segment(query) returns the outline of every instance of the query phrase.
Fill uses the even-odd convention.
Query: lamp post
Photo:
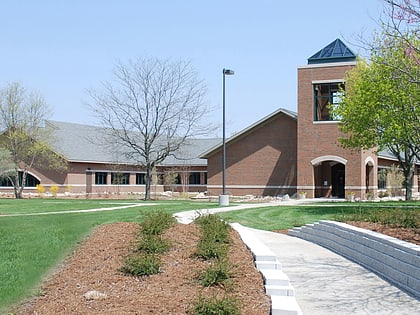
[[[224,68],[223,71],[223,136],[222,134],[223,143],[222,148],[223,146],[222,161],[222,193],[219,197],[219,205],[221,206],[225,206],[229,205],[229,195],[226,194],[226,125],[225,104],[225,76],[228,75],[234,75],[234,71],[229,69]]]

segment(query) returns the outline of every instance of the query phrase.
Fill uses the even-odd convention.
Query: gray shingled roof
[[[126,157],[121,150],[106,143],[106,129],[101,127],[73,123],[54,121],[48,120],[46,126],[52,128],[52,134],[51,147],[58,153],[65,157],[68,161],[77,162],[112,163],[119,163],[136,164],[134,160]],[[203,159],[199,158],[200,154],[221,141],[218,139],[191,139],[176,153],[176,157],[170,156],[161,165],[207,165],[207,161]]]

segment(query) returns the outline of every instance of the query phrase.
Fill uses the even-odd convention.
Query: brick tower
[[[306,192],[307,198],[330,197],[344,198],[353,192],[358,197],[365,198],[367,193],[375,193],[377,178],[377,158],[373,151],[361,152],[356,152],[344,149],[339,145],[338,140],[340,133],[338,127],[339,121],[333,119],[330,114],[329,108],[340,101],[341,87],[345,89],[344,73],[356,65],[356,56],[341,40],[337,39],[308,59],[308,64],[298,68],[298,109],[297,148],[297,192]]]

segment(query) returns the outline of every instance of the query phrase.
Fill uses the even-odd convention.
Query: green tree
[[[16,198],[21,198],[25,185],[28,172],[30,168],[36,166],[42,169],[52,168],[56,169],[65,167],[63,160],[52,151],[47,143],[48,137],[47,129],[44,125],[46,119],[50,111],[42,96],[36,93],[28,93],[20,84],[15,82],[8,85],[0,90],[0,128],[2,132],[0,136],[0,148],[7,150],[10,154],[10,158],[13,165],[13,171],[8,173],[7,176],[14,188],[14,193]]]
[[[11,155],[9,151],[5,149],[0,147],[0,179],[6,179],[12,174],[13,174],[15,168],[15,164],[13,163]]]
[[[346,91],[341,103],[337,106],[331,108],[333,115],[341,119],[340,128],[346,134],[340,139],[342,146],[349,148],[362,149],[378,148],[378,150],[386,149],[393,153],[398,160],[404,175],[404,186],[406,190],[406,199],[411,199],[415,159],[420,157],[420,91],[417,81],[412,79],[418,77],[420,54],[415,50],[411,49],[412,44],[419,48],[420,42],[416,37],[407,34],[404,38],[395,37],[385,34],[376,38],[376,49],[372,50],[370,64],[360,59],[355,68],[346,73]],[[408,45],[406,38],[411,38]]]

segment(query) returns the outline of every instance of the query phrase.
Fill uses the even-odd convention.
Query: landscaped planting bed
[[[98,227],[74,252],[42,285],[37,296],[14,311],[18,314],[181,314],[193,314],[191,310],[195,304],[208,298],[217,299],[231,297],[237,301],[242,314],[270,314],[270,299],[265,295],[262,277],[254,266],[252,255],[240,239],[238,234],[234,231],[229,232],[228,260],[231,267],[229,282],[211,286],[203,286],[197,278],[212,263],[197,257],[196,253],[201,234],[201,228],[195,224],[184,225],[176,223],[162,233],[162,237],[170,241],[170,248],[164,253],[159,255],[162,264],[159,273],[148,276],[127,276],[121,270],[126,258],[138,250],[138,234],[141,227],[136,223],[114,223]]]

